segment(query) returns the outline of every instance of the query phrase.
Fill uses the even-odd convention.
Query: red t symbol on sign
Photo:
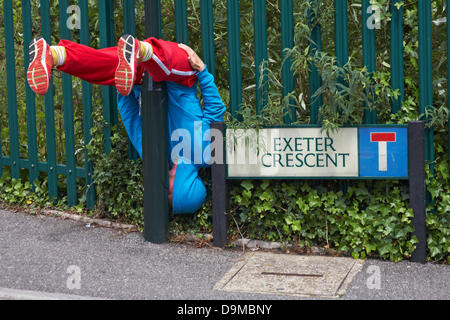
[[[387,164],[387,142],[396,142],[396,133],[394,132],[371,132],[370,135],[370,141],[373,142],[378,142],[378,146],[379,150],[378,154],[379,158],[379,166],[378,170],[381,171],[388,171]]]

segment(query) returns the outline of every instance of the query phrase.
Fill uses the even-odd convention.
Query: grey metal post
[[[228,193],[226,179],[225,150],[225,147],[224,150],[222,159],[217,159],[218,163],[212,164],[211,172],[212,180],[212,199],[213,221],[213,245],[216,247],[221,247],[225,246],[227,239],[227,235],[228,219],[226,214],[228,207]],[[211,129],[217,129],[222,133],[221,137],[225,137],[225,126],[224,122],[216,122],[211,124]]]
[[[418,238],[419,242],[415,250],[412,254],[411,261],[416,262],[425,263],[427,258],[426,251],[426,226],[425,222],[426,214],[426,198],[425,175],[425,127],[423,121],[415,121],[409,123],[408,128],[409,169],[409,182],[410,206],[413,210],[414,214],[412,221],[415,229],[414,234]]]
[[[150,75],[146,74],[142,91],[142,114],[143,136],[142,141],[143,147],[144,206],[144,236],[145,240],[155,243],[163,243],[168,241],[168,221],[169,217],[168,194],[168,125],[167,102],[165,83],[158,82],[154,82]],[[160,2],[157,0],[145,0],[146,31],[146,35],[160,38]]]

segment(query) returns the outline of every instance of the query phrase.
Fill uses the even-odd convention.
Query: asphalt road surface
[[[84,223],[45,216],[36,216],[0,210],[0,299],[70,299],[97,298],[106,299],[223,300],[236,299],[267,300],[306,299],[301,297],[277,295],[238,293],[213,290],[214,286],[235,263],[242,257],[243,253],[237,250],[206,248],[199,248],[189,245],[166,244],[156,245],[145,242],[141,233],[125,233],[111,229],[86,227]],[[408,262],[394,263],[375,260],[366,260],[363,268],[354,278],[342,299],[450,299],[450,266],[439,264],[417,264]]]

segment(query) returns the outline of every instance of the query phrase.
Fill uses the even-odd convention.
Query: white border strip
[[[86,296],[71,295],[65,294],[51,293],[36,291],[24,290],[20,290],[5,288],[0,288],[0,300],[107,300],[103,298],[97,298]]]
[[[172,73],[177,75],[184,76],[191,76],[197,73],[194,71],[181,71],[174,69],[172,69]]]
[[[170,75],[170,71],[168,69],[162,62],[154,53],[152,57],[152,58],[160,67],[167,75]]]
[[[173,69],[170,71],[160,59],[154,54],[153,53],[152,58],[164,72],[167,75],[173,74],[183,76],[191,76],[196,74],[198,72],[194,71],[182,71],[174,69]]]

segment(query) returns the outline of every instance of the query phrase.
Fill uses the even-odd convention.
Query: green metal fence
[[[71,76],[63,74],[62,79],[64,133],[65,139],[65,163],[57,163],[56,148],[54,87],[51,83],[49,91],[45,98],[46,162],[38,161],[35,95],[26,84],[26,113],[28,145],[28,158],[19,158],[19,142],[17,109],[15,40],[14,35],[19,31],[14,29],[13,12],[13,1],[5,0],[3,4],[7,74],[9,133],[10,150],[9,155],[0,154],[0,174],[4,166],[11,168],[11,177],[20,178],[22,169],[29,171],[29,179],[32,184],[41,172],[48,174],[48,189],[50,198],[56,198],[58,194],[58,176],[62,175],[65,179],[67,190],[67,201],[70,206],[75,206],[77,202],[77,178],[83,179],[87,187],[86,196],[86,206],[92,209],[95,205],[95,189],[92,183],[92,166],[84,149],[85,167],[77,167],[75,157],[74,114],[72,80]],[[23,33],[23,43],[28,44],[35,35],[32,35],[32,20],[38,17],[32,16],[32,4],[39,7],[40,15],[42,36],[52,45],[52,26],[54,18],[50,11],[50,0],[35,1],[24,0],[21,2]],[[114,36],[113,5],[112,1],[98,1],[100,39],[100,47],[114,46],[115,42]],[[109,152],[111,145],[111,128],[118,120],[117,110],[115,106],[115,89],[105,86],[102,90],[104,117],[106,123],[104,131],[105,139],[105,152]],[[92,85],[83,81],[82,88],[83,122],[84,142],[86,144],[90,141],[92,124]],[[80,0],[77,4],[80,10],[80,43],[90,45],[90,34],[88,8],[89,0]],[[67,27],[69,0],[59,1],[59,13],[60,39],[71,39],[71,30]],[[133,33],[135,27],[134,16],[134,1],[124,0],[124,8],[130,9],[124,12],[124,18],[125,32]],[[28,66],[28,45],[24,46],[24,58],[25,73]],[[130,157],[134,156],[135,152],[130,148]]]
[[[16,30],[13,18],[14,1],[3,0],[4,37],[7,72],[8,119],[9,127],[9,153],[0,155],[0,175],[4,167],[10,167],[12,178],[20,178],[22,169],[27,171],[31,183],[42,173],[48,175],[49,196],[53,198],[58,195],[58,175],[65,178],[68,205],[77,205],[77,184],[83,183],[88,186],[86,202],[89,209],[95,205],[95,189],[92,183],[93,169],[86,150],[84,150],[84,167],[77,166],[74,130],[74,103],[73,80],[69,75],[62,75],[62,101],[64,128],[65,163],[58,163],[56,149],[54,85],[50,86],[49,92],[45,97],[45,161],[39,161],[38,153],[35,94],[26,86],[27,157],[20,156],[17,107],[16,59],[24,59],[24,72],[26,72],[28,61],[28,48],[24,45],[24,54],[22,58],[16,55],[15,36],[18,32],[23,32],[23,43],[28,44],[34,35],[32,31],[33,20],[37,17],[32,16],[32,6],[39,6],[42,36],[51,44],[52,27],[55,21],[55,13],[50,11],[50,0],[35,1],[25,0],[21,2],[21,15],[23,30]],[[242,103],[243,81],[242,76],[240,3],[236,0],[227,0],[229,87],[229,109],[235,117]],[[432,50],[431,39],[431,2],[427,0],[418,0],[420,108],[421,113],[433,106]],[[393,0],[391,6],[390,38],[391,76],[392,88],[399,89],[400,97],[392,105],[393,112],[398,112],[405,97],[404,89],[403,32],[403,7],[394,6],[402,0]],[[123,0],[123,16],[119,16],[114,10],[114,1],[98,1],[100,47],[115,46],[115,19],[123,19],[124,33],[136,34],[135,0]],[[259,71],[260,63],[268,59],[267,38],[266,1],[253,0],[255,84],[268,75]],[[215,74],[214,0],[199,0],[200,4],[202,56],[211,72]],[[343,65],[349,60],[348,17],[348,0],[335,0],[335,36],[334,43],[338,65]],[[89,13],[89,0],[72,1],[60,0],[59,5],[59,35],[61,39],[71,39],[72,33],[65,24],[70,14],[65,9],[71,4],[79,5],[80,12],[80,42],[87,45],[91,44]],[[361,0],[363,65],[371,72],[376,70],[376,31],[368,28],[366,22],[370,15],[370,0]],[[111,148],[111,126],[118,122],[118,113],[115,104],[115,89],[110,87],[102,87],[101,92],[103,104],[103,115],[106,122],[104,129],[104,147],[107,154]],[[281,28],[281,56],[285,57],[283,49],[292,47],[294,40],[294,0],[279,0]],[[83,140],[86,145],[91,139],[93,99],[93,86],[83,81],[81,91],[81,103],[83,111]],[[173,0],[177,42],[188,43],[189,38],[187,1],[183,0]],[[314,24],[314,13],[309,14],[309,23],[314,26],[311,36],[310,53],[322,50],[322,26]],[[296,87],[289,59],[282,70],[283,95],[290,92]],[[267,102],[268,87],[265,83],[261,90],[256,90],[256,107],[259,112]],[[433,131],[428,129],[426,135],[426,159],[431,162],[434,158]],[[322,82],[316,69],[311,66],[309,80],[310,92],[314,93]],[[319,122],[318,114],[322,101],[320,97],[310,104],[310,123],[315,124]],[[377,123],[377,112],[365,108],[365,124]],[[136,159],[136,153],[130,144],[129,158]],[[286,117],[286,123],[293,122],[296,118]],[[318,0],[309,0],[313,6],[319,4]],[[450,34],[450,28],[447,24],[447,34]],[[449,54],[450,46],[447,42]]]

